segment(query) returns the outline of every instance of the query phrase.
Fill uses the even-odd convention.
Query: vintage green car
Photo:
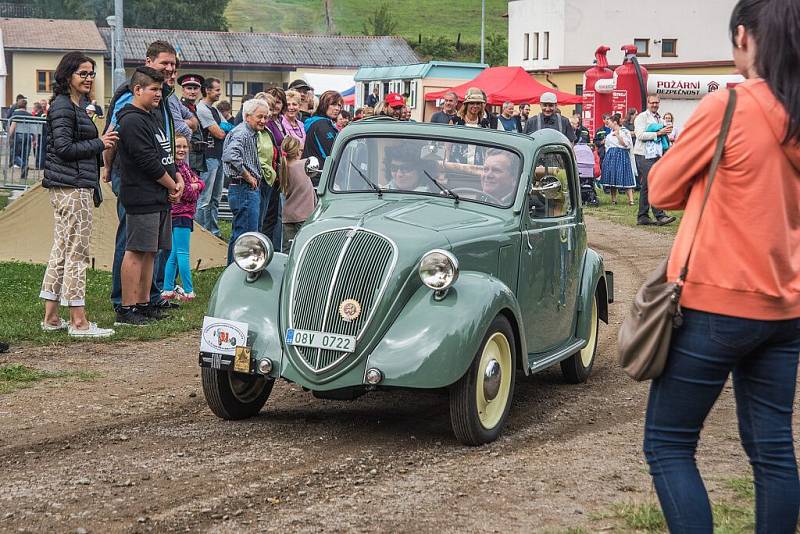
[[[258,233],[243,234],[234,245],[235,262],[218,279],[203,326],[199,359],[204,393],[211,410],[222,419],[242,419],[258,414],[278,377],[297,384],[323,399],[353,399],[369,391],[403,388],[448,388],[451,420],[455,436],[465,444],[482,444],[498,438],[509,413],[517,368],[527,376],[559,363],[567,382],[584,383],[590,374],[597,350],[599,320],[608,322],[608,305],[613,299],[613,279],[599,254],[588,248],[575,158],[566,137],[551,129],[528,136],[474,128],[377,120],[350,125],[340,133],[318,183],[318,204],[295,238],[288,255],[275,252],[268,238]]]

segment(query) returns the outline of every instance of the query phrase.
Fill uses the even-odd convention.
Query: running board
[[[555,352],[538,357],[531,364],[531,359],[529,354],[529,375],[543,370],[571,356],[583,348],[587,344],[587,340],[579,339],[560,349]]]

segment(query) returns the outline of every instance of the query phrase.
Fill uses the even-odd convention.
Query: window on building
[[[240,97],[244,95],[244,90],[245,86],[244,82],[234,82],[226,81],[225,84],[225,94],[229,97]]]
[[[549,32],[543,32],[542,53],[542,59],[545,60],[549,59],[549,46],[550,36]]]
[[[677,57],[677,39],[662,39],[662,57]]]
[[[576,84],[575,89],[575,94],[578,96],[582,96],[583,92],[583,84]],[[575,112],[578,116],[582,116],[583,109],[582,104],[576,104],[575,107]]]
[[[254,95],[265,90],[265,86],[264,82],[247,82],[247,93]]]
[[[539,60],[539,32],[534,32],[531,43],[531,59],[535,60]]]
[[[634,38],[634,44],[637,49],[637,57],[649,57],[650,53],[649,49],[650,41],[649,39],[641,38]]]
[[[530,34],[528,33],[524,33],[523,54],[523,60],[529,60],[530,58]]]
[[[37,93],[48,93],[52,92],[52,84],[54,81],[54,71],[41,71],[36,71],[37,89]]]

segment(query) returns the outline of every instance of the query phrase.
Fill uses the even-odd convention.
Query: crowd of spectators
[[[270,238],[278,250],[285,250],[314,207],[316,179],[301,172],[307,159],[314,156],[322,167],[339,132],[351,123],[374,117],[410,122],[412,114],[407,95],[391,92],[381,97],[377,89],[366,97],[365,106],[349,112],[340,93],[326,90],[317,97],[313,87],[303,79],[253,95],[245,95],[236,114],[230,101],[222,100],[221,80],[190,72],[178,76],[179,62],[175,48],[165,40],[150,43],[145,60],[127,83],[118,88],[106,109],[91,98],[95,67],[84,55],[65,54],[54,99],[34,103],[31,112],[26,97],[19,94],[7,117],[46,117],[47,125],[39,146],[11,150],[9,164],[25,169],[31,148],[41,157],[56,216],[56,228],[51,265],[41,291],[47,306],[42,328],[46,330],[68,328],[72,334],[103,336],[114,332],[89,322],[83,312],[85,273],[77,266],[84,263],[86,252],[80,248],[92,222],[78,222],[72,213],[91,213],[87,201],[102,202],[96,174],[113,185],[119,219],[112,273],[111,302],[117,312],[115,325],[140,325],[161,319],[166,311],[195,296],[189,263],[189,237],[196,224],[221,237],[220,214],[225,192],[232,219],[230,243],[245,232],[260,231]],[[547,127],[561,132],[587,160],[581,175],[593,201],[596,180],[609,190],[614,204],[621,189],[633,204],[633,189],[640,188],[640,224],[648,224],[647,172],[675,140],[671,115],[660,120],[657,98],[650,100],[647,112],[603,117],[606,124],[591,136],[578,115],[568,118],[561,115],[555,93],[545,92],[539,99],[540,112],[533,115],[530,104],[503,103],[496,114],[482,90],[473,86],[460,102],[456,92],[446,92],[430,122],[530,134]],[[77,160],[80,179],[71,182],[58,174],[74,167]],[[12,130],[9,134],[15,147],[23,147],[31,141]],[[58,303],[70,305],[70,323],[59,319]],[[672,218],[654,208],[655,224],[667,224]],[[70,98],[69,121],[60,120],[59,109]]]

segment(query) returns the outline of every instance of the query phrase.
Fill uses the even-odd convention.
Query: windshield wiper
[[[351,160],[350,163],[351,166],[358,174],[370,187],[372,189],[376,192],[379,198],[382,198],[382,191],[380,187],[379,187],[366,177],[366,176]]]
[[[455,200],[455,204],[459,202],[460,198],[457,194],[450,190],[442,186],[425,170],[422,171],[428,179],[443,193],[449,196]]]

